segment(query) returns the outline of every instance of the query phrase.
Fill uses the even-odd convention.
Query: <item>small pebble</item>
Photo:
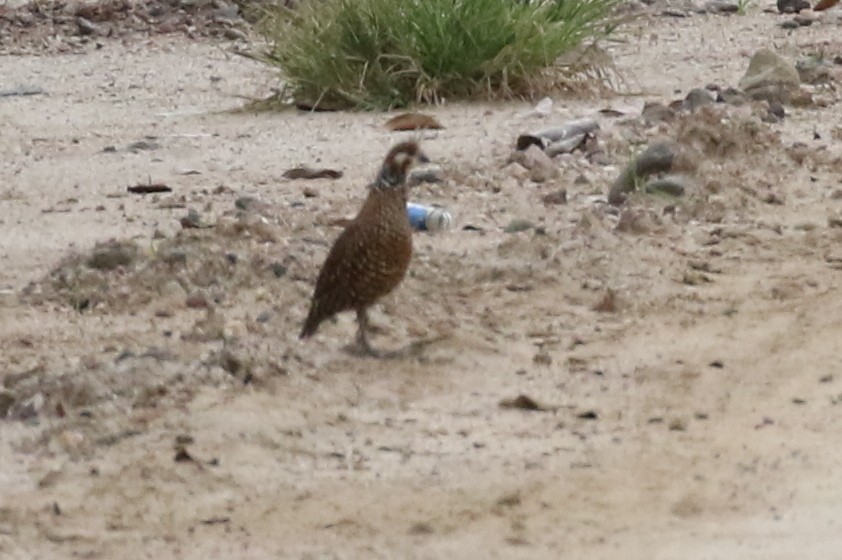
[[[517,218],[511,221],[504,229],[504,232],[509,233],[515,233],[525,231],[534,228],[534,224],[530,220]]]
[[[234,28],[227,28],[224,32],[225,38],[229,40],[234,40],[247,41],[248,37],[246,33],[241,30]]]
[[[287,272],[287,267],[280,263],[274,263],[269,267],[276,278],[282,278]]]
[[[86,263],[88,267],[99,270],[112,270],[122,266],[128,266],[135,260],[137,253],[137,247],[132,243],[108,242],[95,247],[91,255]]]
[[[441,183],[443,180],[443,173],[441,169],[435,168],[425,168],[412,171],[407,179],[408,186],[416,186],[423,183]]]
[[[142,140],[133,143],[127,146],[127,150],[132,152],[145,151],[155,150],[161,148],[160,144],[153,141],[147,140]]]
[[[533,364],[539,365],[548,366],[552,364],[552,358],[549,353],[544,351],[540,351],[533,356]]]
[[[249,196],[244,196],[236,199],[234,204],[236,209],[247,211],[258,211],[266,205],[255,197]]]
[[[196,293],[190,295],[186,298],[185,303],[186,307],[194,309],[205,308],[209,307],[209,303],[207,299],[203,294]]]
[[[542,202],[546,205],[562,205],[567,203],[567,193],[566,189],[560,189],[547,194],[542,197]]]

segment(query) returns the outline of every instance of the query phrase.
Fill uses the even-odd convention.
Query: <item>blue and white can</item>
[[[434,207],[413,203],[407,203],[407,210],[410,223],[415,230],[433,232],[445,230],[451,226],[452,220],[451,214],[441,208]]]

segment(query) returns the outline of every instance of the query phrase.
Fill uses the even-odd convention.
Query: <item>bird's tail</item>
[[[321,322],[321,318],[316,305],[313,305],[306,319],[299,337],[301,339],[307,338],[315,334]]]

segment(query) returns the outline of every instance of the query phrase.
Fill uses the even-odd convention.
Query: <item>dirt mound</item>
[[[677,141],[682,144],[698,150],[708,157],[736,159],[740,155],[764,152],[770,149],[781,149],[780,134],[771,127],[761,122],[759,118],[748,115],[743,111],[726,106],[706,106],[693,113],[678,119],[674,134]]]
[[[97,431],[97,424],[120,415],[124,411],[148,409],[181,404],[190,401],[201,385],[218,385],[231,377],[220,369],[210,367],[199,360],[192,362],[187,359],[189,352],[180,354],[170,349],[152,346],[134,351],[126,348],[120,349],[112,360],[102,357],[87,356],[77,368],[61,371],[42,366],[5,376],[0,394],[5,395],[4,416],[12,420],[36,423],[41,419],[50,418],[58,429],[85,427],[90,431]]]
[[[653,128],[636,119],[625,124],[635,143],[645,147],[637,149],[621,175],[615,181],[609,193],[609,201],[615,204],[623,202],[622,193],[631,194],[628,203],[640,207],[656,222],[661,219],[652,213],[670,212],[672,221],[680,222],[690,219],[719,224],[729,214],[734,217],[742,216],[759,203],[780,203],[784,195],[769,178],[783,176],[791,171],[792,155],[782,142],[779,131],[761,120],[757,113],[763,111],[759,103],[757,109],[718,104],[703,107],[695,112],[679,114],[675,119]],[[612,153],[619,156],[629,148],[615,138],[608,141]],[[744,160],[747,155],[763,162],[763,166],[746,166]],[[805,147],[806,152],[818,157],[820,153]]]
[[[70,306],[81,312],[127,313],[148,305],[156,306],[157,314],[167,315],[169,306],[209,307],[223,302],[238,291],[277,282],[285,276],[291,257],[278,255],[275,243],[281,236],[279,227],[255,216],[242,215],[234,219],[222,218],[215,224],[202,229],[185,229],[171,238],[152,240],[147,249],[130,240],[114,240],[98,244],[87,254],[74,253],[65,258],[41,281],[30,284],[23,292],[24,302],[35,303],[52,302]]]

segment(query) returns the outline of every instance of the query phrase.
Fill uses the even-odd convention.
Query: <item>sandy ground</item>
[[[792,58],[809,52],[841,55],[838,18],[788,33],[758,4],[746,15],[643,19],[612,49],[629,95],[556,99],[552,116],[527,118],[529,103],[447,105],[432,111],[447,128],[423,134],[425,150],[445,171],[445,183],[417,187],[413,199],[443,205],[455,215],[451,232],[417,235],[411,275],[376,315],[379,346],[396,347],[422,337],[443,337],[417,357],[387,361],[351,357],[344,349],[355,333],[351,317],[342,317],[305,344],[296,339],[319,265],[338,230],[330,221],[352,215],[387,148],[406,134],[385,131],[383,114],[235,114],[224,112],[276,85],[272,71],[226,52],[225,45],[170,36],[108,42],[79,54],[3,57],[1,83],[41,86],[47,95],[0,99],[0,368],[11,417],[0,422],[0,558],[586,558],[598,559],[833,558],[842,548],[842,452],[836,443],[842,424],[842,297],[840,113],[833,88],[817,91],[827,107],[790,108],[783,124],[761,125],[750,107],[716,108],[650,128],[630,121],[647,101],[669,101],[705,84],[736,85],[755,49],[766,46]],[[679,202],[635,196],[619,216],[605,204],[605,191],[631,154],[652,138],[665,135],[699,141],[698,190]],[[591,163],[583,155],[561,156],[559,178],[537,185],[505,163],[520,132],[583,116],[597,116],[608,162]],[[111,238],[137,242],[139,265],[64,281],[84,267],[72,258]],[[231,226],[235,200],[246,195],[265,201],[264,220],[239,230]],[[341,180],[287,181],[281,173],[301,163],[342,169]],[[129,196],[127,185],[166,182],[173,195]],[[215,228],[180,231],[187,208],[195,208]],[[499,402],[527,394],[547,409],[534,411],[503,408]],[[545,206],[542,196],[566,187],[568,204]],[[535,227],[514,234],[503,231],[513,219],[528,219]],[[209,301],[214,311],[184,305],[188,294]],[[163,255],[176,249],[187,257],[166,268]],[[127,146],[142,139],[158,144],[154,149],[130,151]],[[598,114],[606,106],[625,111],[624,117]]]

